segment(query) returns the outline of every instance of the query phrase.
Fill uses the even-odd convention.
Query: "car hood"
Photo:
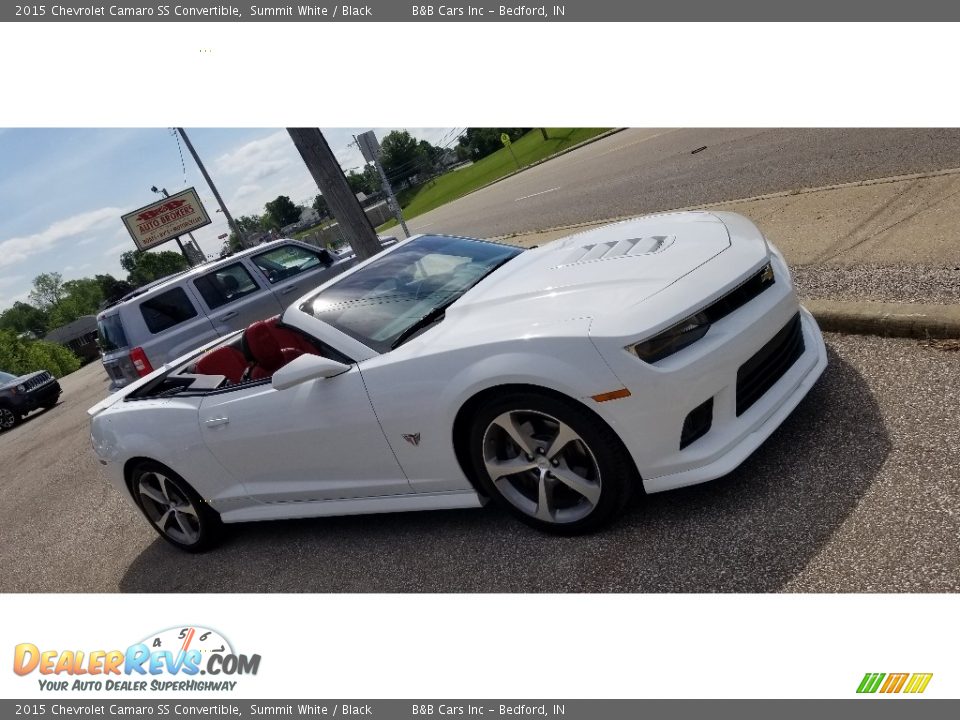
[[[462,315],[464,319],[490,311],[500,316],[500,322],[514,320],[530,322],[599,316],[628,309],[643,302],[729,248],[731,243],[727,228],[720,218],[708,212],[684,212],[657,215],[626,221],[565,237],[518,256],[468,292],[448,311],[448,315]]]

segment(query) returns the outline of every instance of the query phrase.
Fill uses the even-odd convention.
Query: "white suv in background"
[[[357,258],[350,252],[341,255],[293,240],[276,240],[235,254],[225,259],[199,266],[139,289],[117,304],[102,311],[97,318],[102,361],[114,389],[127,385],[167,362],[224,335],[246,327],[255,321],[278,315],[294,300],[355,264]]]

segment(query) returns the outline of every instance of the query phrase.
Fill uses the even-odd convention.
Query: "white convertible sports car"
[[[784,259],[749,220],[731,213],[685,212],[644,217],[583,232],[528,251],[495,242],[438,235],[415,236],[364,262],[295,302],[281,317],[259,323],[168,364],[90,409],[94,450],[119,490],[131,499],[165,540],[185,550],[200,550],[212,544],[223,522],[481,506],[491,497],[533,527],[569,534],[591,529],[611,519],[634,491],[656,492],[710,480],[730,472],[764,441],[799,403],[826,367],[826,350],[815,320],[799,306]]]

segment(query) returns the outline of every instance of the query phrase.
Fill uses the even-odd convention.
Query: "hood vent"
[[[559,266],[565,266],[599,260],[605,260],[622,257],[632,257],[657,253],[669,247],[675,241],[675,236],[657,235],[584,245],[576,248]]]

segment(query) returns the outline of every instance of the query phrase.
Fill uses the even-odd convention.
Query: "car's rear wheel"
[[[190,486],[183,478],[161,464],[146,460],[133,470],[131,477],[131,491],[137,504],[156,532],[168,542],[178,548],[190,552],[201,552],[215,545],[221,534],[222,526],[219,516]]]
[[[625,506],[637,477],[635,468],[618,437],[601,420],[573,402],[534,393],[516,393],[490,402],[476,413],[469,435],[470,453],[475,473],[485,491],[527,524],[546,531],[562,534],[572,534],[589,531],[606,523]]]
[[[17,425],[21,418],[18,412],[6,407],[0,407],[0,432],[11,429]]]

